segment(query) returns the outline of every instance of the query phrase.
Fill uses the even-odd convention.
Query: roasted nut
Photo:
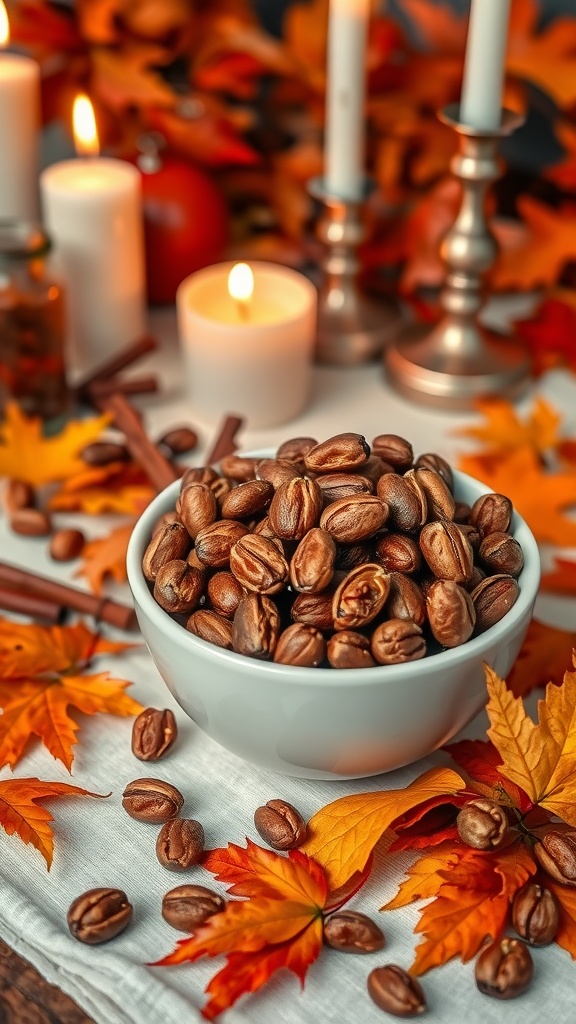
[[[326,591],[312,594],[302,593],[298,595],[292,605],[291,612],[292,619],[296,622],[300,622],[317,628],[321,630],[331,630],[333,622],[332,615],[332,609],[334,589],[330,588]]]
[[[213,467],[192,467],[186,469],[182,477],[180,490],[181,492],[188,486],[193,483],[201,483],[211,488],[213,484],[222,479]]]
[[[194,548],[188,555],[186,559],[187,564],[193,568],[199,570],[202,574],[206,573],[207,568],[205,564],[198,559],[197,553]]]
[[[336,435],[317,445],[308,452],[304,459],[306,469],[311,472],[322,473],[346,472],[360,468],[367,460],[370,455],[370,448],[363,435],[347,432]]]
[[[222,458],[220,465],[221,471],[223,475],[235,481],[244,482],[253,479],[255,476],[257,466],[260,460],[252,457],[242,457],[234,454],[230,454]]]
[[[237,579],[246,589],[263,594],[272,594],[281,590],[288,579],[289,573],[288,563],[274,542],[264,537],[253,534],[245,534],[232,548],[230,554],[230,568]]]
[[[517,577],[523,569],[524,561],[522,549],[518,541],[509,534],[495,531],[486,536],[479,547],[479,558],[491,573],[499,573]]]
[[[89,465],[95,467],[108,465],[115,462],[124,462],[130,460],[130,454],[125,445],[111,442],[95,442],[84,447],[80,453],[80,458]]]
[[[324,590],[330,583],[333,575],[336,552],[336,546],[330,534],[325,530],[318,528],[312,528],[298,544],[290,563],[290,581],[295,590],[305,593],[312,593]]]
[[[408,620],[422,627],[426,619],[426,604],[424,596],[419,586],[412,579],[394,571],[390,576],[390,593],[386,605],[386,613],[390,618]]]
[[[288,440],[281,444],[277,451],[277,458],[295,463],[303,463],[306,456],[310,451],[318,445],[318,441],[310,437],[299,437]]]
[[[436,577],[442,580],[450,580],[456,583],[466,583],[471,580],[473,569],[473,550],[467,538],[455,523],[445,520],[428,523],[421,531],[419,542],[422,553],[428,565]]]
[[[377,486],[377,494],[389,509],[389,514],[387,522],[388,528],[409,532],[417,531],[427,520],[427,508],[426,499],[422,488],[411,485],[410,480],[394,473],[386,473],[379,480]]]
[[[427,1009],[424,993],[419,982],[400,967],[396,965],[386,965],[372,970],[368,977],[367,984],[369,995],[379,1008],[393,1015],[400,1017],[410,1017],[422,1014]]]
[[[304,667],[316,667],[321,664],[325,657],[326,647],[323,635],[317,628],[300,623],[294,623],[286,628],[278,640],[274,654],[274,662],[282,664]]]
[[[363,542],[356,544],[342,545],[337,549],[335,565],[335,570],[346,573],[360,565],[374,561],[374,553],[372,545],[368,542]]]
[[[275,490],[284,483],[293,478],[301,475],[297,466],[290,460],[278,459],[265,459],[258,463],[256,474],[258,480],[268,481]]]
[[[209,579],[207,586],[207,595],[213,610],[226,618],[232,619],[245,592],[235,576],[230,572],[219,572]]]
[[[481,850],[487,850],[499,847],[507,837],[509,822],[505,809],[494,800],[488,797],[478,797],[467,802],[460,811],[456,819],[456,825],[460,838],[467,846]]]
[[[145,578],[150,582],[154,582],[161,567],[174,560],[186,559],[191,547],[191,539],[184,525],[179,520],[164,525],[153,537],[149,544],[143,557],[142,568]]]
[[[158,445],[167,448],[171,455],[178,455],[186,453],[195,449],[198,443],[198,435],[193,429],[187,426],[182,426],[177,428],[173,428],[164,433],[158,440]]]
[[[420,570],[422,563],[422,556],[419,546],[413,538],[403,534],[389,533],[378,538],[375,548],[375,554],[376,558],[388,572],[399,572],[405,574],[411,574]]]
[[[482,579],[472,591],[471,596],[474,605],[476,616],[476,632],[481,633],[500,621],[515,603],[519,595],[519,588],[517,582],[510,576],[500,574]]]
[[[133,724],[131,746],[132,752],[141,761],[155,761],[164,757],[172,747],[178,735],[177,724],[173,712],[169,709],[147,708],[138,715]]]
[[[372,655],[379,664],[398,664],[418,660],[426,655],[426,644],[420,627],[414,622],[401,619],[391,619],[377,626],[371,638],[371,647]]]
[[[3,492],[3,502],[6,512],[9,517],[19,509],[35,507],[35,494],[34,489],[31,485],[24,481],[12,478],[7,480]]]
[[[204,830],[199,821],[188,819],[173,818],[164,824],[158,836],[156,844],[156,854],[160,864],[170,870],[178,871],[187,869],[200,861],[204,848]]]
[[[576,831],[568,829],[564,831],[557,828],[552,828],[542,836],[541,840],[536,843],[533,851],[540,864],[551,878],[563,885],[576,888]]]
[[[372,536],[382,527],[388,516],[388,509],[381,499],[375,496],[367,494],[360,494],[355,496],[340,498],[328,505],[324,510],[320,518],[320,527],[328,532],[337,542],[351,544],[360,542]]]
[[[368,563],[351,570],[335,591],[332,606],[333,625],[336,630],[361,628],[373,620],[383,608],[390,592],[390,577],[381,566],[374,563]]]
[[[181,793],[172,785],[161,780],[150,778],[142,778],[130,782],[125,788],[122,801],[123,808],[132,818],[152,823],[161,824],[177,816],[182,808],[184,799]]]
[[[512,502],[506,496],[496,493],[489,493],[483,495],[476,500],[470,510],[469,519],[470,524],[476,527],[483,538],[492,533],[506,533],[509,529],[513,511]]]
[[[456,501],[455,504],[455,510],[453,519],[456,523],[463,524],[468,523],[471,510],[471,506],[464,502]]]
[[[351,497],[361,494],[372,494],[374,490],[373,482],[359,473],[334,473],[319,476],[317,482],[321,490],[324,508],[341,498]]]
[[[323,933],[325,944],[341,952],[365,954],[381,950],[385,944],[384,933],[373,920],[363,913],[347,910],[340,910],[331,914],[325,919]]]
[[[447,461],[441,456],[435,453],[424,453],[417,458],[414,468],[417,470],[424,468],[433,470],[441,476],[451,492],[453,492],[454,485],[453,474],[451,467]]]
[[[412,446],[406,439],[394,434],[381,434],[374,438],[371,446],[373,454],[379,457],[397,470],[402,472],[409,469],[412,465],[413,461],[413,451]]]
[[[52,527],[50,515],[42,509],[26,508],[17,508],[11,515],[9,520],[12,531],[23,536],[37,537],[49,535]]]
[[[226,495],[221,502],[221,513],[224,519],[244,519],[252,516],[268,507],[274,493],[274,486],[266,480],[251,480],[240,484]]]
[[[163,609],[173,614],[190,614],[198,605],[203,593],[205,583],[205,579],[202,571],[179,559],[176,559],[167,563],[160,568],[157,574],[154,586],[154,598]]]
[[[192,613],[185,624],[187,630],[201,639],[224,649],[232,649],[232,623],[226,618],[212,610],[200,609]]]
[[[49,550],[50,557],[56,561],[65,562],[75,560],[81,553],[85,544],[85,539],[84,535],[80,530],[72,529],[62,529],[55,532],[52,536],[50,541]]]
[[[306,824],[302,816],[291,804],[279,799],[268,800],[264,806],[258,807],[254,814],[254,824],[261,838],[274,849],[282,851],[296,849],[304,843],[307,833]]]
[[[442,475],[432,468],[420,467],[414,471],[415,478],[426,494],[429,517],[433,519],[453,519],[455,508],[455,502],[450,489]]]
[[[232,637],[233,648],[235,652],[259,659],[268,659],[273,655],[280,631],[280,616],[275,603],[267,597],[254,593],[249,593],[240,601],[234,617]]]
[[[246,526],[233,520],[224,518],[213,523],[198,532],[194,547],[197,557],[202,564],[214,568],[223,568],[228,566],[230,561],[230,552],[235,543],[248,532]]]
[[[92,945],[108,941],[122,932],[131,921],[133,909],[125,892],[114,888],[95,888],[76,898],[69,907],[67,914],[67,923],[71,934],[81,942]]]
[[[452,648],[464,643],[471,637],[475,624],[475,611],[470,595],[458,584],[449,580],[437,580],[429,587],[426,597],[426,608],[430,627],[435,638],[441,645],[447,648]]]
[[[477,987],[482,993],[501,1000],[514,998],[524,992],[532,980],[533,970],[532,957],[526,945],[521,940],[505,937],[489,943],[481,951],[475,963],[475,975]]]
[[[171,890],[164,895],[162,902],[162,916],[173,928],[186,933],[191,933],[210,917],[222,911],[226,904],[222,896],[204,886],[191,884],[184,884]]]
[[[554,940],[560,924],[560,909],[557,899],[551,891],[535,882],[528,882],[520,889],[515,894],[512,906],[512,923],[517,933],[531,946],[544,946],[549,944]]]
[[[369,480],[373,485],[374,490],[377,483],[380,478],[384,473],[393,471],[393,467],[378,456],[372,453],[366,462],[362,466],[358,472],[364,478]]]
[[[322,497],[320,489],[316,482],[308,478],[296,477],[279,487],[275,493],[269,508],[269,520],[272,528],[277,537],[289,540],[301,540],[310,529],[317,526],[322,508]]]
[[[468,540],[474,552],[477,551],[480,545],[480,536],[476,528],[470,524],[458,523],[458,527],[460,530]]]
[[[181,521],[194,541],[199,532],[216,520],[218,512],[218,508],[215,496],[208,485],[200,483],[191,483],[182,490],[177,502],[176,509]]]
[[[344,630],[332,634],[326,646],[326,652],[329,663],[334,669],[353,669],[374,667],[376,663],[370,652],[370,640],[360,633],[348,630]]]
[[[465,589],[472,595],[474,591],[486,577],[486,573],[478,566],[474,565],[471,580],[465,585]]]
[[[151,535],[152,539],[167,525],[175,522],[179,522],[178,516],[175,510],[161,514],[156,521],[153,526]]]

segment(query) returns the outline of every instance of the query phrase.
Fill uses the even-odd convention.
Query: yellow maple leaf
[[[69,422],[59,434],[49,437],[43,435],[43,424],[39,417],[27,418],[16,402],[10,402],[6,405],[4,422],[0,428],[0,476],[22,480],[35,486],[65,479],[78,473],[85,467],[79,456],[83,448],[97,440],[110,421],[109,415]]]
[[[485,420],[482,424],[459,429],[454,433],[458,436],[472,438],[487,446],[480,454],[481,457],[495,457],[527,447],[538,453],[544,453],[557,447],[561,439],[558,432],[561,421],[561,417],[554,407],[538,396],[532,408],[523,421],[511,403],[502,398],[485,398],[477,401],[476,407]]]

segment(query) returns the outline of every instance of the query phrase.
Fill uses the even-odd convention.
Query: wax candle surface
[[[0,1],[0,219],[12,219],[35,220],[38,215],[38,136],[40,128],[40,72],[38,64],[25,56],[4,52],[9,40],[9,29],[5,7]]]
[[[365,149],[365,131],[364,112],[367,34],[370,11],[370,0],[331,0],[329,12],[325,150],[325,185],[328,192],[344,199],[359,199],[363,193]]]
[[[508,26],[511,0],[472,0],[467,43],[460,112],[460,122],[483,131],[496,131],[501,124],[503,87]]]

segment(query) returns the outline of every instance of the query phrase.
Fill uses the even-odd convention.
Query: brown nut
[[[82,943],[93,945],[108,941],[122,932],[132,920],[133,909],[125,892],[114,888],[94,888],[77,897],[70,906],[67,913],[67,923],[71,934]]]
[[[199,609],[187,618],[186,629],[194,635],[207,642],[215,645],[224,649],[232,649],[232,624],[230,620],[220,615],[216,611],[205,609]]]
[[[223,475],[237,482],[245,482],[254,479],[259,459],[250,457],[244,457],[233,454],[222,457],[220,464],[221,471]]]
[[[483,565],[487,567],[490,573],[506,574],[515,577],[519,575],[523,568],[524,564],[523,552],[520,544],[512,535],[501,532],[492,532],[482,540],[479,550],[479,557]]]
[[[397,664],[419,660],[426,655],[426,644],[422,634],[422,629],[416,623],[401,619],[391,619],[377,626],[371,638],[371,647],[372,655],[379,664]]]
[[[535,882],[528,882],[520,889],[515,894],[512,906],[512,923],[515,930],[530,946],[544,946],[550,944],[556,936],[560,923],[560,909],[557,899],[550,890]]]
[[[150,778],[143,778],[132,781],[126,786],[123,794],[122,805],[126,812],[133,818],[150,823],[161,824],[177,816],[182,808],[184,799],[181,793],[172,785],[161,780]]]
[[[422,557],[420,549],[416,541],[405,534],[389,533],[378,538],[375,548],[375,554],[376,558],[388,572],[399,572],[405,574],[411,574],[419,571],[422,564]]]
[[[233,520],[224,518],[208,525],[197,534],[194,548],[197,558],[202,564],[212,568],[223,568],[228,566],[230,561],[230,552],[235,543],[249,531],[246,526]]]
[[[350,571],[335,591],[332,606],[333,625],[336,630],[361,628],[373,620],[383,608],[390,592],[390,577],[381,566],[374,563],[366,563]]]
[[[316,667],[321,664],[325,657],[326,651],[326,645],[323,635],[317,628],[300,623],[294,623],[286,628],[280,636],[276,646],[273,659],[275,663],[304,667]]]
[[[204,850],[204,830],[200,822],[190,819],[173,818],[165,823],[160,831],[156,843],[156,854],[160,864],[170,870],[178,871],[186,870],[199,861]]]
[[[408,532],[416,532],[427,520],[427,507],[426,500],[422,487],[416,486],[408,479],[393,473],[386,473],[379,480],[377,486],[377,494],[389,509],[389,514],[387,522],[388,528]]]
[[[423,990],[419,982],[399,966],[390,964],[373,969],[368,976],[367,985],[369,994],[375,1004],[381,1009],[393,1015],[400,1017],[410,1017],[422,1014],[426,1009],[426,1002]]]
[[[164,610],[172,614],[189,614],[198,606],[204,590],[205,580],[203,572],[180,559],[176,559],[167,563],[160,568],[156,577],[153,594],[155,600]]]
[[[278,459],[265,459],[258,463],[256,474],[257,480],[268,481],[275,490],[289,480],[301,475],[297,466],[290,460]]]
[[[361,494],[372,494],[374,490],[373,482],[359,473],[333,473],[319,476],[317,481],[322,494],[324,508],[340,498],[352,497]]]
[[[429,467],[420,467],[414,471],[415,478],[424,491],[426,496],[429,519],[453,519],[455,508],[455,501],[448,485],[441,474]]]
[[[419,586],[412,579],[394,571],[390,576],[390,592],[386,606],[386,614],[393,619],[401,619],[414,622],[419,626],[423,626],[426,619],[426,604],[424,596]]]
[[[500,574],[482,579],[471,592],[471,597],[474,605],[476,616],[476,632],[481,633],[500,621],[515,603],[519,595],[519,588],[515,579],[510,576]]]
[[[182,490],[176,504],[176,511],[193,541],[201,531],[216,520],[218,513],[216,497],[208,485],[200,483],[191,483]]]
[[[533,973],[533,964],[531,955],[526,945],[518,939],[505,937],[496,940],[483,947],[475,963],[475,976],[477,987],[482,993],[501,1000],[514,998],[524,992],[531,982]]]
[[[469,522],[478,529],[482,538],[494,532],[503,533],[508,532],[513,512],[513,505],[509,498],[501,494],[495,493],[489,493],[481,496],[474,503],[469,514]]]
[[[302,816],[291,804],[279,799],[268,800],[264,806],[258,807],[254,814],[254,822],[256,829],[263,840],[274,849],[282,851],[296,849],[305,842],[307,831],[306,824]]]
[[[360,473],[364,479],[368,479],[373,485],[374,490],[379,479],[384,473],[393,471],[393,467],[372,452],[366,463],[364,463],[358,473]]]
[[[221,513],[224,519],[244,519],[255,515],[268,507],[274,494],[274,486],[267,480],[251,480],[240,484],[223,497],[221,505]]]
[[[416,470],[424,468],[433,470],[441,476],[451,492],[453,492],[454,486],[454,482],[452,469],[449,463],[441,455],[434,453],[424,453],[417,458],[414,467]]]
[[[486,577],[486,573],[478,566],[474,565],[471,581],[465,585],[465,589],[472,595],[474,591]]]
[[[384,461],[400,472],[406,471],[412,466],[413,460],[413,449],[411,444],[403,437],[393,434],[381,434],[374,438],[371,445],[373,454],[378,456]]]
[[[124,462],[129,461],[131,457],[129,452],[125,445],[111,442],[95,442],[84,447],[80,453],[80,458],[86,463],[91,466],[96,467],[108,465],[115,462]]]
[[[206,572],[207,568],[205,564],[199,560],[195,549],[193,549],[188,555],[186,559],[187,564],[193,568],[198,570],[204,575]]]
[[[349,910],[340,910],[331,914],[325,919],[323,932],[324,942],[330,947],[342,952],[349,953],[367,954],[381,950],[385,944],[384,934],[380,928],[373,920],[363,913]]]
[[[271,527],[278,538],[290,540],[301,540],[309,530],[317,526],[322,508],[322,497],[320,489],[316,482],[308,478],[296,477],[279,487],[271,502],[268,515]]]
[[[474,552],[477,551],[480,545],[480,536],[476,528],[469,524],[458,523],[458,527],[460,530],[468,540]]]
[[[343,630],[333,634],[328,641],[326,649],[327,658],[332,668],[339,669],[353,669],[374,667],[376,664],[370,652],[370,640],[362,634],[349,630]]]
[[[450,580],[456,583],[468,583],[472,577],[473,567],[473,550],[467,538],[456,524],[447,520],[429,522],[421,531],[419,542],[422,553],[429,567],[438,579]]]
[[[56,561],[65,562],[75,560],[81,553],[85,544],[85,538],[82,531],[74,529],[62,529],[55,532],[52,536],[50,541],[49,550],[50,557]]]
[[[11,515],[9,520],[11,531],[24,536],[37,537],[46,536],[50,534],[52,526],[49,514],[43,510],[28,507],[16,509]]]
[[[505,808],[489,797],[478,797],[467,802],[460,811],[456,819],[456,825],[460,838],[467,846],[481,850],[488,850],[500,847],[507,837],[509,822]]]
[[[426,608],[430,627],[435,638],[443,647],[452,648],[464,643],[471,637],[475,624],[475,612],[473,603],[469,594],[455,582],[447,580],[437,580],[429,587],[426,597]]]
[[[189,884],[184,884],[171,890],[164,895],[162,902],[162,916],[173,928],[186,933],[191,933],[210,917],[222,911],[226,905],[224,898],[217,893],[201,885]]]
[[[564,831],[557,828],[552,828],[542,836],[541,840],[536,843],[533,851],[539,863],[551,878],[563,885],[576,888],[576,831],[568,829]]]
[[[176,522],[180,522],[178,516],[175,510],[161,514],[155,522],[151,534],[152,539],[160,532],[161,532],[166,525]]]
[[[231,572],[219,572],[209,579],[207,586],[207,596],[213,610],[228,619],[232,619],[245,592],[241,585]]]
[[[359,469],[367,460],[370,455],[370,448],[362,434],[346,432],[334,436],[319,444],[308,452],[303,460],[308,471],[322,474],[326,473],[343,472]]]
[[[191,467],[186,469],[182,477],[180,490],[181,492],[188,486],[193,483],[200,483],[204,484],[212,489],[213,485],[222,479],[213,467],[207,467]]]
[[[374,554],[373,547],[368,541],[356,544],[342,545],[337,547],[335,564],[335,570],[346,573],[360,565],[374,561]]]
[[[456,501],[455,504],[455,510],[453,518],[456,523],[463,524],[468,523],[471,510],[471,506],[464,502]]]
[[[154,582],[161,567],[174,560],[185,559],[190,551],[191,543],[190,537],[184,525],[179,521],[164,524],[153,537],[149,544],[143,557],[142,568],[145,578],[150,582]]]
[[[291,616],[294,621],[304,623],[324,631],[332,629],[333,622],[332,609],[334,589],[330,588],[326,591],[312,594],[302,593],[298,595],[292,605]]]
[[[273,656],[280,630],[280,618],[278,610],[274,602],[268,598],[255,593],[249,593],[240,601],[233,621],[232,642],[234,651],[249,657],[260,659],[267,659]]]
[[[310,437],[299,437],[290,439],[281,444],[277,451],[276,458],[295,463],[303,463],[306,456],[310,451],[318,445],[318,441]]]
[[[193,429],[187,426],[182,426],[177,428],[173,428],[165,432],[158,440],[158,445],[167,448],[171,455],[177,455],[184,454],[195,449],[198,443],[198,435]]]
[[[172,747],[177,738],[177,724],[173,712],[169,709],[147,708],[138,715],[133,724],[131,745],[132,753],[141,761],[155,761],[164,757]]]
[[[264,594],[275,594],[283,588],[289,577],[289,567],[286,560],[274,542],[262,536],[251,534],[245,534],[232,548],[230,554],[230,569],[242,586],[249,590]]]
[[[325,530],[318,528],[312,528],[298,544],[290,563],[290,582],[295,590],[305,593],[312,593],[324,590],[332,580],[336,555],[336,546],[330,534]]]
[[[337,542],[347,544],[358,543],[371,537],[380,530],[388,516],[388,508],[380,498],[369,494],[361,494],[354,496],[337,499],[325,508],[320,518],[320,527],[328,532]]]
[[[24,508],[32,508],[35,504],[35,493],[34,489],[31,485],[24,481],[12,478],[7,480],[3,492],[3,502],[6,512],[9,517],[18,510]]]

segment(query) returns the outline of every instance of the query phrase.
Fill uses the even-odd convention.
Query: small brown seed
[[[200,822],[190,819],[173,818],[164,824],[158,836],[156,844],[156,854],[160,864],[170,870],[178,871],[186,870],[200,860],[204,849],[204,830]]]
[[[174,786],[161,780],[149,778],[133,780],[125,788],[123,795],[122,804],[127,813],[133,818],[152,823],[161,824],[177,816],[183,805],[184,799],[182,795]]]
[[[255,478],[256,471],[259,460],[255,458],[238,456],[234,454],[230,454],[221,459],[220,465],[222,474],[227,477],[235,481],[244,482]]]
[[[383,608],[390,592],[390,577],[381,566],[374,563],[368,563],[351,570],[335,591],[332,606],[333,625],[336,630],[361,628],[373,620]]]
[[[196,483],[190,483],[181,493],[177,501],[176,510],[191,538],[195,540],[199,532],[216,520],[218,511],[216,499],[213,492],[206,484]]]
[[[443,476],[431,468],[421,467],[415,470],[415,478],[425,492],[427,502],[429,518],[436,519],[442,518],[452,520],[455,512],[455,502],[450,489]]]
[[[200,560],[195,549],[193,549],[188,555],[186,559],[187,564],[193,568],[198,570],[204,575],[207,570],[207,566],[202,562]]]
[[[390,619],[377,627],[372,636],[371,643],[372,655],[379,664],[399,664],[419,660],[426,655],[426,645],[420,626],[411,621],[399,619]]]
[[[484,538],[479,549],[479,558],[491,573],[500,573],[516,577],[522,571],[524,564],[523,552],[521,546],[517,540],[509,534],[494,531]]]
[[[287,581],[289,576],[289,565],[274,542],[264,537],[253,534],[245,534],[232,548],[230,554],[230,569],[242,586],[249,590],[264,594],[273,594],[279,592]]]
[[[325,657],[326,651],[326,645],[323,635],[317,628],[300,623],[294,623],[286,628],[278,640],[274,654],[274,662],[282,664],[304,667],[316,667],[321,664]]]
[[[131,921],[133,909],[125,892],[114,888],[95,888],[84,893],[73,901],[67,912],[67,924],[72,935],[81,942],[92,945],[108,941],[122,932]]]
[[[372,545],[368,542],[363,542],[358,544],[341,545],[337,548],[336,553],[335,570],[346,573],[360,565],[374,561],[374,553]]]
[[[513,510],[512,502],[506,496],[496,493],[489,493],[483,495],[476,500],[470,511],[469,522],[478,529],[481,537],[485,537],[494,532],[503,533],[508,532],[510,526]]]
[[[48,513],[40,509],[26,507],[17,509],[12,514],[9,520],[12,531],[23,536],[38,537],[50,535],[51,529],[51,519]]]
[[[234,651],[249,657],[260,659],[268,659],[273,655],[280,631],[280,616],[275,603],[270,599],[255,593],[248,593],[239,603],[233,622],[232,641]]]
[[[476,632],[482,633],[503,618],[515,603],[519,595],[519,588],[517,582],[510,576],[500,574],[482,579],[472,591],[471,596],[474,605],[476,616]]]
[[[320,476],[317,481],[322,494],[324,508],[340,498],[352,497],[361,494],[372,494],[374,490],[372,482],[363,475],[351,473],[335,473]]]
[[[458,646],[466,642],[472,634],[475,624],[475,612],[473,603],[469,594],[455,582],[447,580],[437,580],[429,587],[426,597],[426,605],[429,624],[435,638],[443,647],[450,648]]]
[[[464,502],[456,501],[455,504],[455,510],[453,518],[456,523],[463,524],[468,523],[471,510],[471,506]]]
[[[232,649],[232,623],[226,618],[212,610],[198,609],[188,618],[186,624],[186,629],[193,634],[201,639],[224,649]]]
[[[390,529],[408,532],[415,532],[426,522],[427,514],[427,507],[425,495],[421,488],[411,485],[410,480],[393,473],[386,473],[379,480],[377,486],[377,494],[389,509],[387,524]]]
[[[457,524],[460,530],[468,540],[474,551],[477,551],[480,545],[480,536],[476,528],[469,524]]]
[[[339,498],[327,506],[322,513],[320,519],[320,527],[328,532],[337,542],[349,544],[358,543],[371,537],[380,530],[388,516],[388,508],[380,498],[369,494],[360,494],[355,496]]]
[[[213,610],[228,619],[232,619],[245,592],[235,576],[230,572],[219,572],[209,579],[207,586],[207,595]]]
[[[272,528],[277,537],[289,540],[301,540],[309,530],[317,526],[322,508],[322,497],[320,489],[316,482],[308,478],[297,477],[281,485],[275,493],[269,508],[269,520]]]
[[[256,829],[263,840],[274,849],[282,851],[296,849],[304,843],[307,833],[306,824],[302,816],[291,804],[279,799],[273,799],[257,809],[254,815],[254,822]]]
[[[329,915],[324,922],[324,942],[330,947],[342,952],[348,953],[367,954],[381,950],[385,944],[384,933],[373,920],[363,913],[347,910],[340,910]]]
[[[190,536],[182,523],[178,520],[174,522],[167,523],[154,535],[147,548],[143,559],[142,568],[145,578],[150,582],[154,582],[160,569],[166,564],[176,559],[185,559],[190,551],[191,543]]]
[[[521,940],[505,937],[491,942],[482,949],[475,963],[475,975],[477,987],[482,993],[501,1000],[514,998],[524,992],[532,981],[533,969],[532,957],[526,945]]]
[[[19,509],[35,507],[35,493],[34,489],[31,485],[24,481],[12,478],[7,480],[3,492],[3,502],[6,512],[9,517]]]
[[[183,474],[180,488],[181,492],[188,486],[193,483],[201,483],[211,488],[216,483],[222,479],[213,467],[189,467]]]
[[[95,442],[83,448],[80,454],[80,458],[89,465],[95,467],[108,465],[115,462],[125,462],[130,460],[130,454],[125,445],[111,442]]]
[[[473,569],[473,551],[469,541],[456,524],[447,520],[442,520],[429,523],[422,529],[419,541],[421,550],[429,567],[437,578],[444,580],[450,580],[456,583],[466,583],[471,580]]]
[[[208,525],[197,533],[194,547],[197,557],[202,564],[214,568],[223,568],[228,566],[230,561],[230,552],[235,543],[248,532],[246,526],[233,520],[224,518]]]
[[[557,899],[551,891],[535,882],[528,882],[520,889],[515,894],[512,907],[512,923],[517,933],[531,946],[544,946],[549,944],[554,940],[560,924],[560,909]]]
[[[72,529],[64,529],[56,531],[53,535],[50,542],[49,551],[50,556],[53,560],[62,562],[71,561],[79,557],[84,547],[85,541],[84,535],[80,530]]]
[[[386,605],[386,613],[392,619],[401,619],[413,622],[419,626],[423,626],[426,619],[426,604],[424,596],[419,586],[411,579],[401,573],[393,572],[390,575],[390,593]]]
[[[152,539],[167,525],[175,522],[179,522],[178,516],[175,510],[161,514],[156,521],[152,529],[151,535]]]
[[[221,513],[223,518],[232,520],[249,518],[268,507],[274,494],[274,486],[267,480],[251,480],[240,484],[226,495],[221,502]]]
[[[329,663],[334,669],[354,669],[375,667],[376,663],[370,652],[370,640],[362,634],[348,630],[343,630],[333,634],[328,641],[326,650]]]
[[[312,594],[302,593],[298,595],[292,605],[291,616],[294,621],[304,623],[322,630],[331,630],[333,621],[332,614],[332,609],[334,589],[330,587],[326,591]]]
[[[324,590],[330,583],[333,575],[336,552],[336,546],[330,534],[325,530],[318,528],[312,528],[298,544],[290,563],[290,581],[295,590],[305,593],[312,593]]]
[[[364,463],[359,471],[364,479],[368,479],[373,485],[374,490],[379,479],[384,473],[393,471],[393,467],[372,452],[366,463]]]
[[[419,982],[400,967],[396,965],[386,965],[372,970],[368,977],[367,984],[369,995],[379,1008],[393,1015],[405,1018],[420,1015],[426,1011],[426,1002],[423,990]]]
[[[410,469],[413,462],[413,452],[412,445],[404,438],[394,434],[381,434],[374,438],[372,442],[372,452],[400,472]]]
[[[226,904],[224,898],[212,890],[200,885],[184,884],[171,890],[164,895],[162,902],[162,916],[173,928],[186,933],[191,933],[210,917],[222,911]]]
[[[156,601],[165,611],[174,614],[184,614],[188,615],[198,606],[204,590],[205,580],[203,572],[180,559],[175,559],[167,563],[160,568],[156,577],[153,594]]]
[[[479,797],[467,802],[460,811],[456,819],[456,825],[460,838],[467,846],[481,850],[487,850],[494,849],[502,845],[507,836],[509,828],[509,822],[505,808],[489,797]]]
[[[256,473],[257,479],[270,482],[275,490],[284,483],[293,478],[301,475],[296,465],[291,461],[284,459],[265,459],[258,463]]]
[[[443,479],[452,493],[454,486],[453,473],[450,464],[441,456],[435,453],[426,453],[419,456],[415,463],[415,470],[423,468],[431,469],[437,472]]]
[[[363,435],[346,432],[334,436],[316,446],[307,453],[304,460],[306,469],[311,472],[322,473],[345,472],[360,468],[367,460],[370,455],[370,448]]]
[[[133,754],[141,761],[155,761],[164,757],[172,747],[178,735],[177,724],[173,712],[169,709],[146,708],[134,721],[132,729],[132,737],[131,746]]]
[[[550,828],[535,845],[533,851],[540,864],[551,878],[563,885],[576,888],[576,831],[568,829],[563,831],[557,828]]]
[[[198,443],[198,436],[195,430],[187,426],[181,426],[183,427],[173,428],[164,433],[158,440],[158,444],[167,448],[172,455],[180,455],[191,451],[195,449]]]
[[[413,538],[403,534],[393,533],[388,533],[379,538],[376,543],[375,552],[376,558],[388,572],[400,572],[406,574],[418,572],[422,564],[422,556],[419,546]]]
[[[286,441],[278,447],[277,458],[295,463],[303,463],[306,456],[310,451],[318,445],[317,439],[309,437],[298,437]]]

